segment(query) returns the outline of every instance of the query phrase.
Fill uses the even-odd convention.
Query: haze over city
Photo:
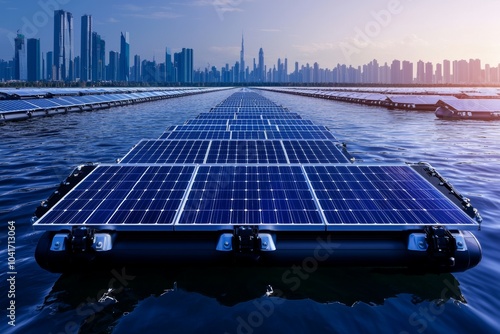
[[[309,1],[261,0],[204,0],[172,1],[144,0],[139,3],[118,1],[32,0],[20,1],[0,0],[2,7],[0,30],[0,59],[11,60],[14,55],[14,38],[18,30],[28,38],[39,38],[42,53],[53,50],[53,17],[55,9],[62,9],[72,13],[75,20],[75,55],[80,54],[80,16],[87,14],[93,16],[93,30],[99,33],[106,41],[106,50],[120,51],[120,32],[130,32],[130,55],[140,55],[142,59],[163,59],[166,46],[177,52],[184,48],[195,49],[194,68],[204,68],[210,65],[220,67],[238,60],[241,46],[241,37],[244,33],[247,66],[256,58],[261,47],[266,51],[266,65],[274,63],[279,58],[288,58],[289,62],[312,63],[318,62],[321,67],[334,68],[338,63],[356,66],[365,64],[374,59],[390,63],[394,59],[440,63],[445,59],[481,59],[482,63],[497,66],[500,61],[500,44],[492,42],[500,40],[497,17],[500,7],[499,1],[489,0],[472,1],[468,0],[417,1],[405,0],[361,0],[354,2],[323,0]]]

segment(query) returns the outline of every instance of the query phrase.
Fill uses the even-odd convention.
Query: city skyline
[[[8,60],[13,58],[14,52],[13,38],[18,30],[28,38],[41,39],[41,51],[45,53],[52,50],[51,30],[53,21],[50,10],[62,9],[74,15],[74,35],[78,39],[74,45],[74,55],[82,54],[78,36],[82,35],[79,18],[85,15],[93,15],[93,28],[107,43],[106,50],[120,52],[120,33],[127,30],[130,34],[130,55],[138,55],[143,59],[162,59],[166,45],[176,51],[189,46],[197,51],[194,67],[203,69],[208,65],[221,67],[239,58],[241,49],[237,41],[243,31],[245,38],[245,61],[248,66],[257,57],[260,47],[265,50],[267,59],[287,58],[304,64],[318,62],[322,67],[333,68],[337,63],[358,66],[365,64],[374,59],[384,62],[390,62],[394,59],[422,60],[436,63],[445,59],[478,59],[493,65],[500,63],[500,47],[490,42],[499,39],[500,35],[494,15],[500,7],[495,1],[487,0],[473,2],[464,0],[454,1],[444,0],[437,3],[426,0],[417,2],[408,0],[361,1],[351,4],[320,0],[314,2],[296,1],[291,6],[289,1],[234,0],[220,1],[196,0],[183,2],[147,0],[142,1],[140,6],[113,1],[100,2],[94,1],[78,2],[71,0],[28,0],[21,3],[9,0],[0,0],[5,9],[0,25],[0,59]]]

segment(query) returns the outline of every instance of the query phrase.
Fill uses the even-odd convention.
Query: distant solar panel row
[[[292,141],[246,140],[143,140],[122,159],[120,163],[163,164],[200,164],[204,163],[213,164],[228,164],[235,163],[252,164],[256,163],[271,164],[299,163],[303,164],[316,163],[349,163],[347,157],[339,150],[333,141]]]

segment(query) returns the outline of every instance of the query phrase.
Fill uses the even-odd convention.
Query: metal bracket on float
[[[453,235],[449,230],[442,226],[428,226],[424,228],[424,233],[414,233],[410,234],[408,244],[408,250],[414,251],[427,252],[428,255],[432,260],[446,265],[453,266],[455,262],[455,252],[460,251],[467,251],[467,247],[463,235],[459,234]]]
[[[272,235],[265,233],[259,234],[257,228],[249,227],[236,227],[233,234],[229,233],[222,234],[219,239],[216,249],[217,251],[228,252],[234,251],[240,253],[246,253],[251,252],[255,253],[260,252],[268,252],[275,251],[276,249],[275,243]]]
[[[55,234],[52,240],[50,251],[55,251],[57,252],[69,250],[73,252],[87,252],[91,251],[102,252],[112,250],[112,236],[107,233],[97,233],[93,230],[81,227],[78,228],[74,228],[71,233],[61,233]]]

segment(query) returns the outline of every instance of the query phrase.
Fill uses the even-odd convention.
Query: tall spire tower
[[[244,36],[242,32],[242,41],[240,55],[240,82],[245,82],[245,72],[246,70],[244,56]]]

